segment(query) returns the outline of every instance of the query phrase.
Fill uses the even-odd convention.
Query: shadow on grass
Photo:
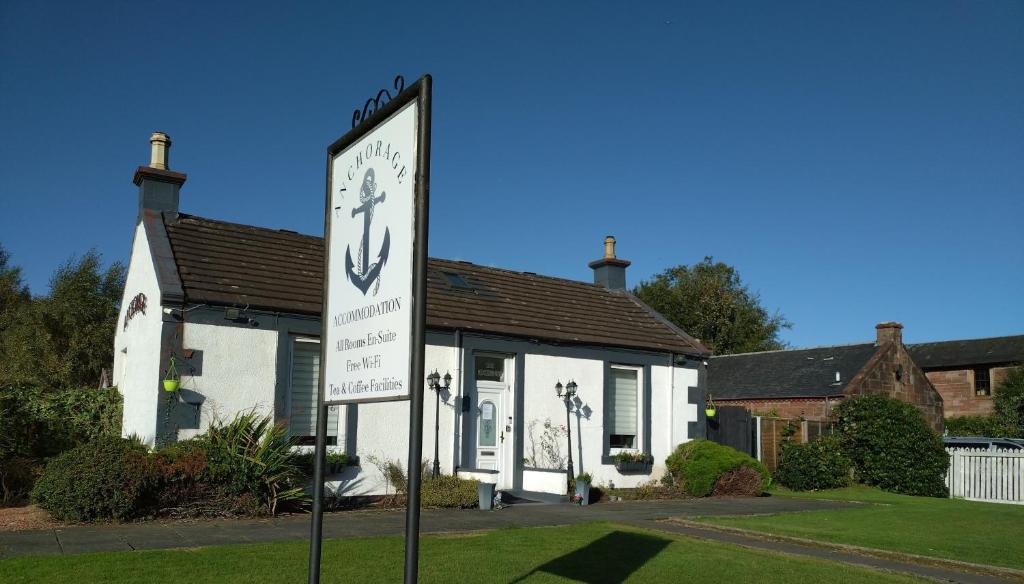
[[[633,573],[671,544],[672,540],[639,533],[614,531],[580,548],[552,560],[511,581],[510,584],[524,582],[536,573],[545,573],[589,584],[598,584],[623,582]]]

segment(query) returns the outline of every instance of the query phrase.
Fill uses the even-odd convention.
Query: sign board
[[[338,404],[409,399],[412,375],[411,363],[416,341],[414,333],[414,246],[416,235],[416,179],[420,99],[413,98],[353,142],[330,154],[328,175],[327,228],[328,257],[324,312],[324,399],[327,404]]]

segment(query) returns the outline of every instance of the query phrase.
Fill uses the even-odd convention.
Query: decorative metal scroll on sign
[[[404,77],[399,75],[394,78],[393,85],[394,94],[386,88],[380,90],[376,96],[367,100],[363,108],[354,110],[352,120],[352,128],[356,127],[384,105],[399,95],[404,90],[405,86]]]

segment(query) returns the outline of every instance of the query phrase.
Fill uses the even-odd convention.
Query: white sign
[[[409,398],[413,337],[413,262],[416,147],[419,102],[415,99],[333,157],[329,175],[329,256],[326,305],[323,312],[325,333],[324,400],[331,404],[402,399]]]

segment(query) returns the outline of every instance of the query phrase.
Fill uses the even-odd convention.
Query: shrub
[[[1003,438],[1012,438],[1018,436],[1017,429],[1005,421],[1003,417],[995,415],[987,416],[963,416],[947,418],[945,422],[945,428],[948,435],[953,436],[973,436]]]
[[[436,478],[424,478],[421,491],[421,506],[426,507],[451,508],[476,508],[479,502],[477,485],[479,481],[461,479],[454,476],[443,475]]]
[[[1004,422],[1007,427],[1012,428],[1015,437],[1024,437],[1024,366],[1019,366],[1010,370],[1002,381],[996,386],[993,396],[993,402],[996,413]]]
[[[157,479],[145,446],[137,441],[115,437],[101,437],[62,453],[49,461],[31,494],[32,501],[48,511],[55,517],[62,520],[81,521],[96,519],[125,519],[145,515],[150,509],[148,498]]]
[[[286,428],[282,425],[273,423],[269,416],[261,416],[252,411],[235,416],[231,422],[224,424],[218,422],[210,425],[206,435],[195,446],[205,451],[207,468],[202,475],[214,484],[221,486],[228,495],[238,496],[251,495],[261,502],[270,514],[276,513],[278,505],[283,503],[295,505],[305,504],[309,499],[301,485],[303,474],[300,468],[300,455],[292,450],[293,441],[288,438]]]
[[[0,389],[0,460],[12,457],[47,458],[101,436],[118,436],[121,430],[122,398],[116,388],[101,389],[89,388],[61,389],[57,390],[34,387],[16,387]]]
[[[835,408],[837,436],[843,452],[852,462],[857,478],[868,485],[874,485],[884,490],[910,495],[944,497],[948,495],[944,480],[949,461],[940,437],[932,431],[918,410],[911,404],[877,395],[870,395],[845,400]]]
[[[737,475],[726,476],[732,471],[747,468],[755,471],[760,479],[757,483],[748,485],[750,490],[741,494],[759,495],[768,484],[768,472],[761,463],[749,456],[729,447],[706,440],[694,440],[678,446],[666,463],[675,483],[687,494],[700,497],[712,494],[721,479],[722,485],[736,483]]]
[[[0,507],[17,505],[23,502],[29,494],[35,482],[42,471],[42,465],[37,459],[22,457],[10,457],[0,460]]]
[[[778,468],[773,477],[781,484],[791,489],[800,491],[839,488],[848,485],[850,481],[849,472],[853,464],[842,452],[839,442],[835,437],[829,436],[804,444],[787,442],[783,444]]]

